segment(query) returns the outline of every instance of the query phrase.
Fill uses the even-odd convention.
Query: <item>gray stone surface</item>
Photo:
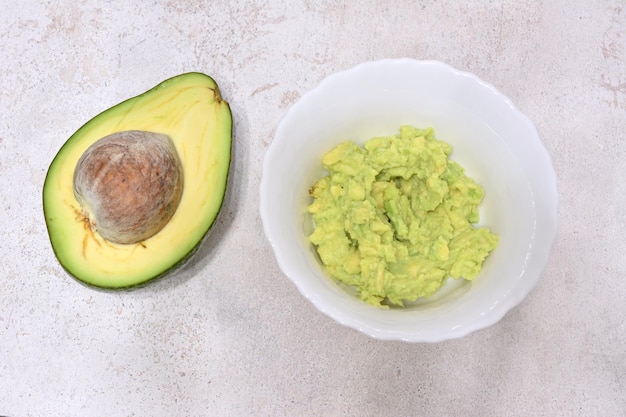
[[[0,415],[25,416],[618,416],[626,415],[626,99],[626,7],[623,1],[371,1],[136,1],[0,1],[0,269]],[[377,341],[343,327],[313,308],[278,269],[257,215],[262,158],[286,109],[327,75],[368,60],[390,57],[436,59],[477,75],[496,86],[533,120],[554,162],[560,194],[559,230],[549,265],[534,292],[498,324],[459,340],[429,345]],[[130,293],[102,293],[77,284],[60,268],[49,245],[41,207],[41,191],[47,167],[63,142],[87,120],[113,104],[142,92],[166,78],[187,71],[203,71],[215,77],[235,116],[235,151],[230,191],[220,221],[194,263],[183,274]]]

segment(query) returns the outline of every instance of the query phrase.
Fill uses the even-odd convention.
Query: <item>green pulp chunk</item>
[[[498,245],[498,237],[488,229],[474,227],[479,219],[478,207],[484,196],[483,188],[465,174],[461,165],[449,159],[451,146],[435,138],[433,129],[422,130],[403,125],[395,136],[372,138],[362,147],[350,141],[340,144],[323,157],[323,164],[330,174],[318,180],[310,190],[313,201],[307,209],[312,215],[315,227],[310,237],[325,268],[334,279],[355,288],[363,301],[376,306],[389,304],[403,306],[403,302],[429,296],[437,292],[448,277],[472,280],[478,275],[487,256]]]

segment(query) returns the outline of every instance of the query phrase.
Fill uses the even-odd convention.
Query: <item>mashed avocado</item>
[[[457,163],[448,159],[452,147],[435,138],[433,129],[422,130],[403,125],[396,136],[371,138],[363,147],[348,141],[337,146],[323,157],[323,165],[330,172],[309,189],[314,202],[307,209],[312,215],[315,227],[310,239],[329,274],[340,282],[355,287],[362,300],[373,305],[390,304],[402,306],[404,301],[411,301],[434,294],[449,277],[471,280],[477,276],[486,257],[497,246],[498,237],[486,228],[477,228],[472,225],[479,220],[478,207],[484,196],[483,188],[464,174],[464,169]]]

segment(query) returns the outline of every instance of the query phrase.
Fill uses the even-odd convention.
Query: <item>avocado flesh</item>
[[[145,93],[125,101],[99,114],[84,125],[67,140],[50,165],[44,185],[43,196],[44,214],[51,243],[57,259],[68,273],[83,283],[97,287],[114,289],[127,288],[145,284],[174,270],[193,254],[215,221],[224,200],[231,156],[232,136],[232,117],[228,103],[222,99],[216,82],[206,74],[188,73],[168,79]],[[184,176],[183,193],[176,212],[162,230],[150,238],[136,244],[116,244],[106,240],[90,227],[74,194],[73,177],[77,162],[88,147],[105,136],[125,130],[141,130],[165,134],[171,138],[181,161]]]

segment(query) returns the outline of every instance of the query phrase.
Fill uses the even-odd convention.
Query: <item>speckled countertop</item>
[[[0,1],[0,318],[0,416],[21,416],[626,416],[626,4],[622,1],[374,1],[135,1]],[[534,292],[498,324],[461,339],[429,345],[377,341],[341,326],[312,307],[278,269],[257,215],[262,157],[288,107],[326,76],[361,62],[386,57],[436,59],[477,75],[503,91],[535,124],[553,160],[559,183],[559,230],[549,265]],[[104,293],[85,288],[66,275],[53,256],[42,216],[41,193],[47,167],[63,142],[89,118],[122,100],[142,92],[168,77],[187,71],[203,71],[216,78],[235,117],[235,144],[231,188],[220,221],[196,260],[183,274],[130,293]]]

